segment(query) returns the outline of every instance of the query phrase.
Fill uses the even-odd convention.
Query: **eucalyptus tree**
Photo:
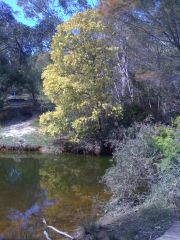
[[[34,79],[38,80],[40,83],[40,74],[36,73],[36,69],[34,68],[29,59],[33,57],[35,61],[40,51],[43,41],[39,41],[39,35],[37,29],[30,27],[18,22],[15,18],[15,13],[12,8],[3,2],[0,2],[0,74],[1,72],[0,81],[0,91],[2,100],[6,99],[7,94],[11,93],[13,88],[17,89],[17,92],[22,92],[24,88],[27,91],[34,96],[34,89],[32,92],[32,88],[28,87],[34,85]],[[29,74],[31,70],[33,74]],[[28,76],[33,75],[33,78]]]
[[[151,0],[147,1],[143,0],[124,1],[120,0],[108,0],[110,1],[101,0],[100,9],[105,18],[115,26],[113,29],[114,33],[114,40],[119,46],[123,43],[126,47],[124,53],[126,61],[127,76],[126,80],[126,93],[128,93],[128,84],[129,82],[133,93],[133,98],[130,98],[136,103],[141,103],[141,107],[148,109],[149,113],[155,112],[159,115],[165,115],[169,111],[178,112],[178,103],[177,99],[179,94],[179,78],[180,40],[180,2],[177,0]],[[122,76],[122,70],[120,67],[117,72],[117,78],[120,84],[123,79]],[[121,49],[120,47],[119,56],[123,56]],[[123,86],[122,84],[121,83],[119,92]],[[126,97],[122,102],[126,101]]]
[[[177,0],[158,0],[156,1],[152,0],[146,1],[142,0],[124,1],[120,0],[108,1],[101,0],[100,8],[102,13],[106,15],[110,16],[119,20],[119,24],[121,22],[127,23],[134,31],[146,34],[153,39],[153,40],[162,44],[166,44],[166,46],[170,48],[170,47],[175,48],[176,51],[180,52],[180,2]]]
[[[48,17],[53,17],[55,16],[61,20],[64,14],[69,14],[71,15],[72,13],[82,11],[90,7],[87,0],[19,0],[17,1],[18,5],[22,7],[27,17],[31,18],[40,19]]]

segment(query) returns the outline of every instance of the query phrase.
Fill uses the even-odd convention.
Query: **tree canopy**
[[[39,19],[48,18],[52,17],[57,19],[62,20],[64,14],[68,14],[71,15],[75,12],[82,11],[90,7],[90,5],[87,0],[47,0],[49,1],[43,0],[19,0],[17,1],[18,5],[22,7],[27,17],[32,18]]]
[[[21,93],[25,90],[35,100],[37,92],[39,92],[41,83],[40,78],[41,74],[36,67],[36,62],[38,59],[39,54],[47,52],[49,48],[52,36],[55,31],[55,26],[46,26],[45,22],[39,24],[33,28],[18,22],[15,17],[15,13],[10,6],[3,2],[0,2],[0,74],[0,89],[1,93],[0,98],[2,104],[6,99],[7,95],[12,94],[12,89],[16,89],[16,93]]]
[[[107,42],[109,31],[103,20],[102,16],[95,11],[91,10],[85,11],[87,12],[77,14],[68,21],[58,27],[57,32],[53,39],[51,55],[52,61],[53,63],[47,67],[43,74],[44,84],[44,89],[45,93],[56,106],[56,110],[42,115],[41,122],[44,132],[48,133],[52,135],[67,133],[70,130],[74,130],[78,134],[85,134],[91,130],[95,131],[102,130],[107,122],[107,118],[113,115],[121,115],[121,106],[117,104],[117,103],[110,92],[112,86],[113,70],[112,66],[115,64],[116,54],[116,48],[109,46]]]

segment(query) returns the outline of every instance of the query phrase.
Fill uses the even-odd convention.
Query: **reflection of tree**
[[[107,167],[107,161],[101,161],[100,159],[96,158],[72,155],[62,155],[58,161],[45,161],[40,170],[41,182],[41,188],[47,188],[50,195],[54,196],[53,197],[62,193],[65,194],[71,193],[78,195],[80,191],[87,187],[89,188],[97,184],[97,178],[102,175]]]
[[[1,193],[0,202],[0,220],[7,216],[9,209],[13,208],[22,211],[24,211],[31,207],[34,204],[41,193],[39,181],[39,163],[37,159],[20,158],[19,157],[15,158],[0,158],[0,195]]]
[[[0,183],[6,183],[27,184],[33,184],[39,181],[39,163],[36,159],[20,158],[17,156],[18,157],[2,159],[0,157]],[[13,178],[14,176],[14,180]]]
[[[41,187],[48,189],[49,199],[56,199],[60,200],[57,203],[46,209],[46,218],[49,223],[58,227],[65,231],[71,231],[73,227],[77,227],[78,225],[82,223],[82,218],[85,214],[88,219],[88,215],[91,213],[93,201],[95,196],[98,196],[98,201],[96,201],[96,205],[100,200],[107,198],[107,194],[104,193],[102,185],[98,184],[98,178],[104,174],[105,170],[109,166],[109,162],[105,158],[91,157],[87,156],[71,155],[62,155],[55,161],[50,158],[44,162],[40,169]]]
[[[80,221],[80,216],[79,209],[82,209],[82,212],[89,214],[92,202],[92,199],[95,195],[103,193],[102,186],[97,184],[97,178],[102,175],[109,164],[105,159],[101,158],[87,157],[75,155],[62,155],[58,157],[50,155],[28,155],[22,158],[20,154],[19,157],[8,157],[4,159],[0,156],[0,233],[1,231],[1,222],[5,223],[3,228],[8,226],[12,227],[16,220],[28,224],[32,221],[34,225],[34,216],[39,217],[38,222],[41,222],[40,218],[45,214],[45,216],[50,224],[54,225],[55,220],[58,224],[62,222],[62,226],[67,227],[64,230],[71,228],[78,225]],[[6,220],[8,215],[11,225]]]

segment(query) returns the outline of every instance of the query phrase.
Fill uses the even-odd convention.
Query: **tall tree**
[[[71,130],[74,130],[77,135],[84,135],[93,130],[93,132],[100,131],[104,128],[108,118],[114,116],[121,115],[121,106],[116,101],[110,91],[112,87],[113,69],[113,64],[116,58],[116,49],[108,45],[108,38],[109,30],[103,21],[103,17],[95,11],[89,10],[83,13],[79,13],[63,24],[59,26],[56,34],[53,40],[51,56],[53,63],[47,67],[43,74],[44,84],[44,89],[45,93],[56,106],[56,110],[53,112],[49,112],[41,116],[41,122],[44,132],[52,135],[66,133]]]
[[[19,0],[17,1],[18,5],[22,7],[26,16],[26,17],[34,19],[37,22],[35,26],[34,33],[36,37],[37,42],[36,42],[38,50],[45,51],[49,50],[51,42],[52,36],[55,34],[57,25],[61,23],[68,17],[69,17],[76,12],[83,11],[88,8],[90,8],[90,5],[89,5],[87,0],[33,0]]]
[[[138,30],[143,32],[149,35],[158,41],[176,48],[180,53],[180,2],[177,0],[156,0],[158,1],[151,0],[147,1],[141,0],[126,1],[118,0],[110,0],[106,1],[102,0],[100,6],[101,10],[104,14],[113,15],[120,18],[122,11],[126,16],[126,18],[120,20],[123,21],[127,21],[129,25],[131,25]]]
[[[111,42],[112,45],[117,47],[117,52],[118,64],[114,72],[114,87],[113,92],[119,102],[125,102],[123,101],[133,100],[133,90],[132,85],[130,80],[129,69],[129,61],[130,63],[129,54],[129,49],[128,47],[131,34],[128,25],[123,22],[126,18],[126,13],[134,8],[137,4],[137,0],[132,1],[112,0],[107,1],[101,0],[99,6],[100,11],[105,17],[107,24],[111,25],[111,35],[112,33]]]
[[[150,0],[149,1],[139,0],[126,1],[120,0],[102,0],[100,6],[100,11],[108,22],[112,24],[112,28],[114,32],[112,39],[116,44],[116,46],[124,46],[125,48],[124,55],[121,47],[119,49],[119,56],[121,60],[114,79],[116,79],[116,88],[119,93],[124,89],[126,89],[126,97],[122,100],[126,105],[127,101],[127,95],[129,86],[132,93],[134,103],[139,105],[147,110],[157,117],[157,115],[166,115],[166,113],[172,109],[176,113],[178,108],[177,100],[176,100],[179,93],[179,58],[180,14],[180,2],[175,0],[156,0],[158,1]],[[122,78],[123,72],[127,73]],[[124,57],[127,61],[122,61]],[[125,69],[128,71],[123,71]]]
[[[36,28],[32,28],[23,24],[18,22],[14,17],[15,13],[13,11],[8,5],[3,2],[0,2],[0,74],[1,72],[0,81],[0,93],[3,100],[7,98],[5,97],[12,92],[12,88],[16,88],[18,92],[22,92],[23,88],[35,98],[35,94],[38,90],[34,87],[40,84],[40,74],[33,64],[32,65],[30,60],[32,57],[35,61],[41,49],[46,48],[46,52],[48,43],[46,45],[47,39],[50,37],[41,36],[39,26]]]

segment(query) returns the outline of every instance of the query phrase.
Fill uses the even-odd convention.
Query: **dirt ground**
[[[25,135],[34,133],[34,132],[38,131],[38,128],[35,126],[33,126],[34,118],[32,119],[21,123],[13,124],[9,126],[4,127],[1,132],[1,136],[4,137],[12,137],[16,136],[16,138],[22,139]]]

